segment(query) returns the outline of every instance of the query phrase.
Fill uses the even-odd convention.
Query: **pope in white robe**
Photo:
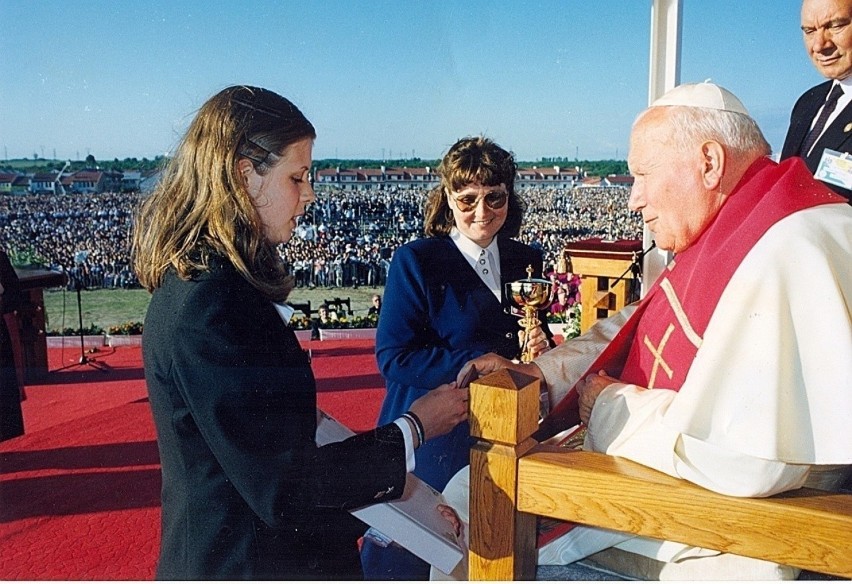
[[[784,167],[754,155],[741,169],[725,149],[705,166],[698,188],[716,188],[730,197],[712,219],[731,224],[721,235],[712,221],[690,239],[688,226],[678,233],[676,223],[666,223],[668,208],[658,194],[669,186],[660,180],[689,182],[685,176],[660,178],[657,136],[639,124],[644,120],[655,131],[666,126],[668,112],[657,111],[638,119],[631,141],[631,169],[638,180],[631,197],[631,208],[642,211],[660,246],[677,254],[638,313],[633,306],[595,325],[589,332],[538,357],[533,364],[549,392],[551,403],[558,403],[572,392],[578,392],[579,412],[587,426],[584,448],[626,458],[729,496],[763,497],[805,486],[834,490],[848,475],[852,454],[852,207],[825,194],[823,201],[803,201],[824,195],[797,159]],[[756,579],[795,578],[799,571],[767,562],[600,529],[579,526],[539,549],[539,565],[567,564],[612,546],[668,563],[659,578],[689,579],[693,577]],[[651,381],[631,382],[592,369],[603,349],[626,324],[640,322],[637,335],[663,323],[670,317],[692,354],[665,362],[666,350],[644,340],[655,352]],[[735,96],[711,84],[678,87],[648,110],[679,106],[709,108],[748,116]],[[739,237],[752,222],[765,224],[750,243],[742,243],[741,258],[729,270],[704,258],[740,245]],[[467,468],[448,483],[444,496],[463,522],[467,522]],[[717,274],[721,284],[714,306],[694,298]],[[486,356],[471,363],[484,374],[508,364]],[[700,574],[683,568],[686,558],[705,558]],[[642,338],[623,340],[635,351],[644,351]],[[720,105],[707,105],[707,91],[722,95]],[[706,311],[706,323],[693,328],[701,310]],[[707,178],[716,163],[718,184]],[[669,368],[681,369],[682,383]],[[453,575],[466,577],[466,565]],[[789,210],[777,211],[790,201]]]

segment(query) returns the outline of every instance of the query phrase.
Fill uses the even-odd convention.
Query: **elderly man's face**
[[[628,162],[634,181],[628,205],[631,210],[641,212],[644,222],[652,233],[659,248],[679,253],[688,248],[698,237],[719,211],[718,194],[707,191],[702,177],[706,167],[701,145],[697,144],[683,152],[673,145],[672,131],[666,119],[666,107],[655,107],[643,116],[632,132]]]
[[[809,56],[817,69],[825,78],[842,80],[852,74],[852,0],[803,0],[801,15],[801,26],[805,46]]]

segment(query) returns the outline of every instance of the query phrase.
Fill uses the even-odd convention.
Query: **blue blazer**
[[[379,417],[380,424],[396,419],[418,398],[437,386],[454,380],[458,372],[467,361],[489,352],[495,352],[507,358],[519,357],[519,317],[511,314],[505,294],[501,304],[482,281],[449,237],[434,237],[413,241],[401,247],[395,252],[390,266],[376,338],[376,353],[379,368],[386,381],[387,392]],[[438,490],[443,489],[449,479],[469,461],[469,424],[463,422],[447,435],[431,439],[416,451],[415,474]],[[534,277],[541,277],[542,253],[526,245],[508,238],[499,238],[498,242],[500,257],[502,283],[527,278],[527,265],[534,267]],[[546,310],[538,314],[544,330],[551,337],[546,321]]]
[[[793,156],[798,156],[801,145],[817,112],[824,102],[833,82],[830,80],[810,89],[801,96],[794,106],[791,116],[790,124],[781,153],[780,160],[784,160]],[[835,120],[828,127],[812,149],[810,156],[804,158],[806,164],[812,173],[816,171],[825,149],[827,148],[840,152],[852,153],[852,102],[840,112]],[[852,195],[852,191],[829,183],[824,183],[831,189],[849,200]]]
[[[315,380],[307,357],[291,329],[284,324],[273,306],[227,262],[222,259],[214,269],[186,282],[170,272],[154,292],[147,313],[143,337],[144,368],[159,447],[162,470],[162,534],[157,579],[282,579],[331,580],[361,578],[357,540],[366,527],[345,510],[401,495],[406,476],[404,439],[400,430],[394,423],[321,448],[315,446],[316,416]]]

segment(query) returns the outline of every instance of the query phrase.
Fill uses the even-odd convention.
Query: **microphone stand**
[[[79,361],[62,367],[55,371],[59,371],[82,365],[86,365],[102,372],[106,372],[107,368],[106,366],[98,362],[93,358],[86,356],[85,349],[82,313],[81,292],[83,285],[81,281],[76,281],[75,286],[78,309],[79,327],[78,331],[80,342],[80,356]]]
[[[634,252],[632,262],[625,272],[609,285],[610,292],[616,284],[624,278],[628,272],[631,272],[633,276],[633,282],[641,282],[642,270],[642,261],[645,255],[656,247],[656,242],[652,241],[649,247],[638,253]],[[630,296],[634,298],[634,302],[638,298],[639,294],[635,290],[631,289]]]

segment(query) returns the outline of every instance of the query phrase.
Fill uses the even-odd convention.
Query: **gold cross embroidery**
[[[658,372],[659,367],[662,367],[667,376],[671,379],[673,375],[673,371],[663,358],[662,354],[667,343],[676,326],[670,323],[666,330],[658,347],[655,347],[647,335],[644,338],[644,343],[653,355],[655,360],[652,369],[648,389],[654,388],[655,379]]]

